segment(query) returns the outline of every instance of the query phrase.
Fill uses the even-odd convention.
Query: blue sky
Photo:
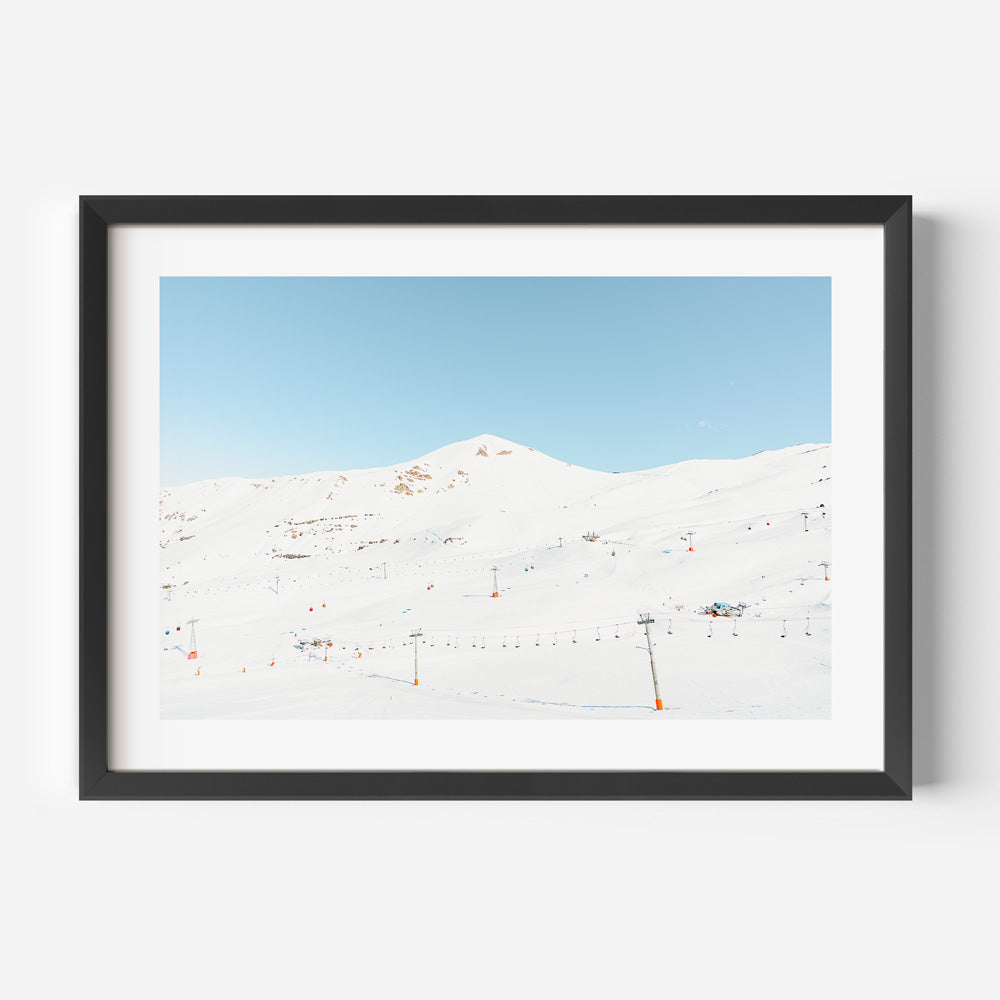
[[[708,278],[464,278],[286,278],[161,278],[160,298],[161,480],[164,487],[224,476],[261,477],[395,464],[480,433],[496,434],[572,463],[606,471],[633,471],[692,458],[734,458],[799,443],[830,441],[830,279],[825,277]]]

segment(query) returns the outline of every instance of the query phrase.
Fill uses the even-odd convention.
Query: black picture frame
[[[911,707],[911,261],[912,199],[908,196],[732,196],[716,197],[626,196],[439,196],[85,197],[80,198],[80,507],[79,794],[81,799],[804,799],[909,799],[912,794]],[[885,614],[891,606],[894,626],[884,631],[884,765],[881,771],[117,771],[108,769],[109,619],[108,509],[109,227],[116,225],[391,225],[601,226],[606,225],[882,226],[884,233],[884,449],[885,561],[893,571],[886,574]]]

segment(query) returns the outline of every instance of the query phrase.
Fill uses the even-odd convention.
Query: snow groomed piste
[[[731,461],[693,461],[642,472],[615,474],[582,469],[488,434],[441,449],[411,463],[387,468],[250,481],[226,479],[161,491],[162,602],[161,713],[165,718],[828,718],[830,713],[831,457],[829,445],[805,445]],[[650,660],[654,661],[663,710],[658,712]]]

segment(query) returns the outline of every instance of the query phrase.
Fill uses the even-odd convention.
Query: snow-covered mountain
[[[162,712],[167,717],[417,717],[646,716],[653,706],[649,657],[635,611],[653,611],[661,687],[667,717],[826,717],[829,713],[829,582],[821,562],[830,558],[831,455],[829,445],[803,445],[738,460],[698,460],[630,474],[586,470],[493,435],[481,435],[396,466],[256,480],[224,479],[162,490],[160,502],[163,599]],[[711,619],[695,611],[715,601],[749,605],[741,620]],[[197,618],[198,660],[188,660],[187,618]],[[420,686],[413,686],[413,629],[420,626]],[[303,640],[334,643],[298,649]],[[495,565],[500,598],[492,598]]]

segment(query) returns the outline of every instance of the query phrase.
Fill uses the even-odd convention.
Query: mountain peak
[[[481,459],[533,452],[540,455],[534,449],[492,434],[480,434],[473,437],[443,446],[417,459],[417,463],[432,462],[430,463],[447,464],[455,461],[469,462],[477,458]]]
[[[517,443],[489,433],[484,433],[468,439],[468,443],[474,445],[485,448],[492,453],[504,450],[524,449],[527,447]],[[526,450],[535,450],[527,448]]]

